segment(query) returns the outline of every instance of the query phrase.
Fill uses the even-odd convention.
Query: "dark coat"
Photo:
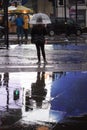
[[[31,42],[34,43],[41,43],[39,42],[44,43],[45,41],[45,35],[47,35],[47,31],[44,25],[34,25],[31,30]]]

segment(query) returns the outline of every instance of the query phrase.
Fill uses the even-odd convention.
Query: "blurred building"
[[[80,24],[82,27],[86,26],[87,28],[87,0],[77,0],[77,6],[76,4],[76,0],[71,1],[73,0],[67,0],[69,1],[68,5],[69,9],[69,16],[73,18],[74,20],[76,16],[76,12],[77,14],[77,22],[80,23]],[[77,7],[77,13],[76,10],[76,5]]]
[[[74,1],[70,0],[9,0],[9,2],[10,4],[15,3],[15,2],[19,4],[20,3],[29,8],[33,9],[34,11],[34,13],[41,12],[48,14],[51,17],[56,17],[54,16],[61,17],[70,17],[77,21],[79,23],[80,23],[81,26],[84,27],[86,26],[87,28],[87,0],[72,0]]]
[[[65,17],[66,14],[66,17],[73,17],[71,18],[76,19],[77,16],[77,22],[81,24],[82,27],[87,26],[87,0],[73,0],[74,1],[70,0],[31,0],[33,1],[28,0],[28,2],[32,3],[27,5],[31,5],[35,11],[36,12],[42,12],[46,13],[50,16],[52,16]],[[75,2],[77,1],[77,3]]]

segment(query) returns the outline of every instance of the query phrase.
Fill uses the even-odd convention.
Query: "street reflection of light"
[[[46,73],[45,75],[45,79],[48,79],[49,77],[49,73]]]
[[[46,72],[45,75],[45,79],[49,81],[50,77],[51,79],[52,73],[53,72]]]
[[[21,84],[21,88],[27,89],[31,89],[31,84],[36,81],[36,77],[37,73],[35,72],[28,72],[30,73],[26,72],[25,73],[21,72],[20,79]]]
[[[23,105],[22,109],[22,117],[26,117],[22,119],[26,121],[28,120],[29,121],[37,121],[37,120],[43,121],[47,121],[51,120],[49,118],[50,102],[49,104],[50,94],[51,87],[52,77],[52,72],[45,72],[45,89],[47,89],[47,94],[45,98],[42,103],[42,107],[40,108],[38,108],[35,106],[36,102],[34,102],[33,98],[32,101],[32,105],[34,106],[28,106],[33,108],[32,109],[31,111],[30,109],[27,111],[25,111],[25,106],[26,105]],[[23,75],[21,72],[21,85],[23,89],[24,87],[24,100],[23,98],[24,103],[25,104],[25,95],[26,91],[31,91],[31,83],[35,83],[37,79],[37,72],[31,72],[27,73],[23,73]],[[38,118],[38,114],[39,116],[40,114],[39,119]]]
[[[35,129],[38,130],[49,130],[49,127],[45,126],[39,126]]]
[[[24,117],[23,120],[24,121],[50,121],[49,114],[49,109],[44,110],[42,109],[38,109],[24,113],[23,114],[22,116]]]
[[[5,86],[4,88],[3,88],[4,87],[0,88],[0,107],[4,107],[6,106],[6,104],[7,98],[6,100],[7,96],[6,93],[7,95],[6,90]],[[2,108],[0,108],[0,109],[1,109]]]
[[[57,117],[56,119],[54,116],[55,113],[50,110],[50,97],[51,99],[50,94],[51,94],[50,90],[51,92],[52,76],[52,72],[45,72],[45,88],[47,91],[46,97],[44,98],[42,102],[42,106],[40,107],[36,107],[38,106],[34,104],[37,102],[33,99],[31,99],[31,84],[36,82],[37,78],[37,74],[39,73],[36,72],[17,72],[13,73],[9,73],[9,82],[8,86],[9,92],[9,109],[15,108],[13,109],[19,109],[19,107],[22,111],[22,119],[25,121],[36,121],[36,122],[40,121],[55,122],[56,120],[58,121],[62,115],[62,112],[60,115],[60,111],[58,114],[58,112],[56,113]],[[6,94],[7,96],[6,88],[2,87],[0,89],[1,96],[0,94],[2,101],[1,99],[0,102],[4,101],[1,106],[1,107],[5,107],[7,104],[7,98]],[[28,110],[28,112],[25,108],[25,102],[22,101],[25,101],[25,95],[27,91],[27,95],[28,93],[30,97],[29,101],[30,100],[32,104],[29,104],[30,109],[31,107],[33,108]],[[20,92],[20,98],[15,102],[14,103],[13,97],[13,93],[16,88],[18,88]],[[1,73],[2,76],[1,76],[3,80],[3,74]],[[3,95],[4,93],[5,95],[4,97]],[[26,106],[28,106],[27,104]],[[2,93],[3,91],[3,94]]]
[[[12,49],[15,49],[18,45],[10,45],[11,50]]]
[[[51,89],[52,79],[52,72],[46,72],[45,75],[45,79],[46,77],[45,81],[46,87],[45,87],[47,90],[47,94],[45,100],[49,101],[50,99],[50,95],[51,91],[50,93]]]

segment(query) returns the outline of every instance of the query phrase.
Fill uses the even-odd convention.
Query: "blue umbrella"
[[[59,111],[63,111],[66,112],[67,117],[68,116],[75,116],[80,115],[86,113],[87,113],[87,72],[66,72],[66,75],[61,76],[59,79],[54,80],[52,85],[51,92],[51,99],[52,97],[51,104],[51,110]]]

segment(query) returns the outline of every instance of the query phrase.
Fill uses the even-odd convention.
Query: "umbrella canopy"
[[[47,14],[44,14],[44,13],[37,13],[33,15],[32,18],[30,19],[30,22],[29,22],[30,24],[37,24],[40,23],[40,24],[48,24],[51,23],[51,21],[49,17]],[[38,21],[38,19],[42,19],[41,21]],[[38,21],[38,22],[37,22]]]
[[[33,13],[33,10],[24,6],[20,5],[19,4],[14,12],[25,13]]]
[[[8,13],[13,13],[17,8],[14,6],[9,6],[8,9]]]
[[[8,9],[8,13],[33,13],[33,10],[24,6],[20,5],[16,6],[18,7],[13,6],[9,6]],[[4,13],[4,10],[1,10],[0,13]]]
[[[14,6],[9,6],[8,9],[8,11],[12,11],[18,9]]]

